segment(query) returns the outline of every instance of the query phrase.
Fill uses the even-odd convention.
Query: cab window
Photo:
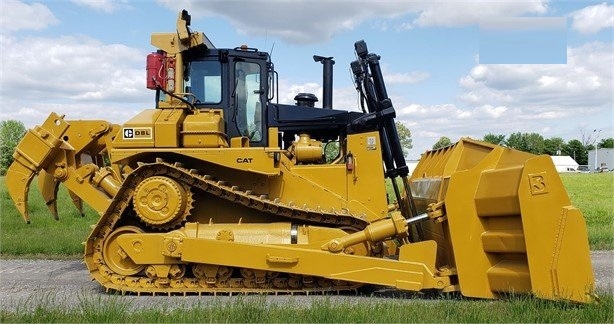
[[[195,97],[195,103],[200,104],[219,104],[222,99],[222,88],[221,65],[219,61],[195,61],[190,63],[189,77],[186,83],[190,90],[189,90]]]

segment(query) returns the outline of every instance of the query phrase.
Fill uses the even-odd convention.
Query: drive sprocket
[[[154,228],[163,229],[172,229],[182,224],[190,213],[192,206],[192,194],[189,188],[183,186],[175,180],[165,176],[154,176],[145,179],[139,183],[135,190],[133,201],[134,209],[139,218],[147,225]]]

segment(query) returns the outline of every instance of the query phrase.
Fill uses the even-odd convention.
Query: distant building
[[[601,168],[607,168],[611,169],[614,168],[614,148],[603,148],[596,150],[588,150],[588,165],[590,170],[593,170]]]
[[[555,167],[558,172],[576,172],[579,165],[578,164],[574,159],[569,156],[551,156],[551,158]]]
[[[408,168],[409,174],[411,175],[415,169],[419,161],[417,160],[408,160],[406,163],[406,164]]]

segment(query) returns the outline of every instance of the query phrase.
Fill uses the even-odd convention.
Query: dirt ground
[[[84,264],[80,261],[34,260],[0,260],[0,309],[8,311],[21,311],[41,306],[78,307],[79,303],[86,302],[102,302],[106,299],[113,298],[124,299],[133,309],[160,307],[164,308],[189,307],[196,304],[204,304],[215,299],[223,302],[234,297],[230,296],[184,296],[178,297],[156,296],[118,296],[105,293],[98,283],[92,281]],[[614,292],[614,251],[592,251],[591,255],[596,285],[600,291]],[[366,299],[389,298],[385,293],[380,296],[332,295],[324,296],[319,295],[267,296],[267,303],[285,303],[289,302],[295,305],[309,305],[318,298],[325,298],[347,302],[360,302]],[[410,300],[416,302],[415,297]]]

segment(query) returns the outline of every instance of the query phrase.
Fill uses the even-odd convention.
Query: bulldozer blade
[[[81,198],[76,195],[73,191],[69,190],[68,191],[70,198],[71,196],[71,201],[72,201],[74,205],[77,209],[82,217],[84,217],[83,204],[83,202]]]
[[[39,172],[38,179],[38,186],[41,193],[46,204],[55,220],[59,220],[57,209],[57,195],[59,186],[59,182],[56,181],[53,176],[43,170]]]
[[[28,199],[29,187],[35,175],[35,172],[20,163],[13,162],[7,171],[5,181],[8,192],[25,222],[29,224],[30,223],[30,219],[28,211]]]
[[[538,297],[553,300],[569,300],[577,302],[591,302],[593,295],[594,282],[586,226],[581,212],[572,205],[560,178],[549,156],[540,156],[469,139],[463,139],[452,146],[427,153],[416,168],[411,180],[417,202],[421,206],[437,201],[444,201],[446,221],[437,228],[431,224],[426,224],[425,232],[438,242],[444,251],[437,251],[442,255],[447,256],[446,263],[455,265],[462,294],[467,297],[494,298],[507,293],[530,293]]]

